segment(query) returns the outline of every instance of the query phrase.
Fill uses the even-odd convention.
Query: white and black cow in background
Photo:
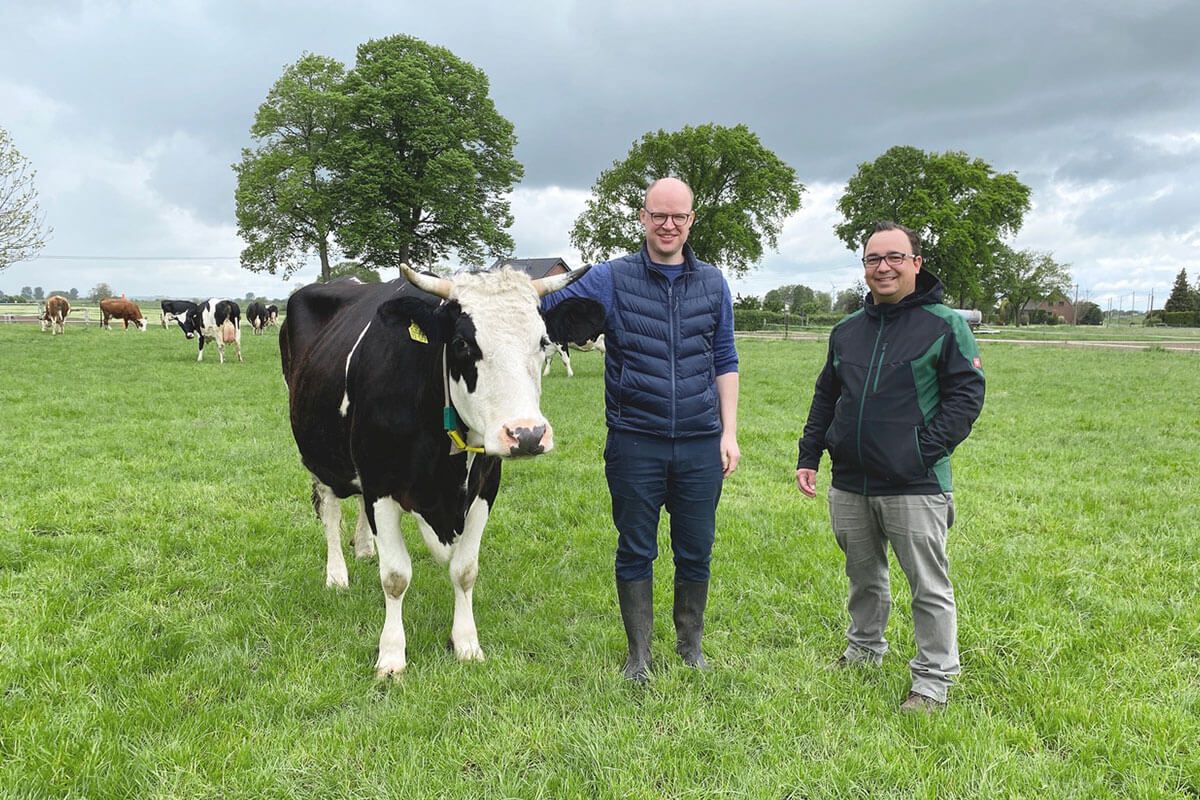
[[[180,326],[188,339],[199,337],[199,348],[198,361],[202,361],[206,339],[217,341],[220,363],[224,362],[224,348],[226,343],[235,344],[239,362],[243,361],[240,344],[240,308],[235,301],[213,298],[190,310],[184,318],[179,321]]]
[[[186,317],[187,313],[197,307],[197,303],[185,300],[168,300],[161,300],[161,324],[164,329],[168,328],[168,323],[172,321],[179,321]]]
[[[406,665],[406,641],[401,604],[412,577],[411,560],[401,533],[401,516],[410,513],[435,559],[448,565],[455,598],[451,643],[459,660],[483,660],[471,604],[482,534],[499,488],[502,459],[548,453],[554,444],[551,426],[540,410],[541,369],[549,342],[538,308],[539,297],[576,281],[587,268],[537,281],[512,270],[457,276],[453,281],[416,273],[403,265],[404,280],[372,285],[349,280],[305,286],[290,297],[279,337],[283,373],[289,389],[291,425],[303,463],[313,476],[312,502],[325,530],[327,546],[326,585],[347,586],[348,574],[341,548],[339,497],[360,496],[354,551],[360,558],[371,554],[369,534],[375,535],[386,610],[375,673],[382,678],[402,672]],[[453,445],[446,426],[460,439]]]
[[[604,355],[605,351],[603,335],[595,333],[604,329],[605,318],[604,309],[600,304],[581,298],[567,298],[555,308],[570,304],[567,310],[546,317],[547,334],[552,346],[547,349],[547,356],[542,375],[548,375],[556,352],[561,359],[566,369],[568,377],[574,377],[568,350],[570,346],[580,350],[589,351],[595,349]],[[584,330],[590,333],[590,338],[581,338],[576,330]],[[569,327],[566,320],[573,320],[574,328]]]
[[[254,301],[247,306],[246,313],[246,318],[252,328],[253,335],[261,335],[265,329],[268,322],[268,314],[266,306],[258,301]]]
[[[273,304],[266,306],[267,316],[267,326],[278,326],[278,307]]]

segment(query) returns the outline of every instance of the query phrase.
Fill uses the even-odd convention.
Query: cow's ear
[[[605,317],[605,310],[602,304],[590,299],[579,297],[572,297],[564,300],[543,314],[548,329],[560,331],[565,335],[565,340],[572,343],[581,344],[595,339],[604,331]]]
[[[454,326],[452,311],[457,311],[458,307],[457,303],[450,303],[438,306],[418,297],[404,296],[387,301],[379,307],[377,314],[383,323],[396,331],[397,335],[406,335],[413,340],[434,345],[442,345],[451,338]]]

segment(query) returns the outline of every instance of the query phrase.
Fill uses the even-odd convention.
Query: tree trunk
[[[329,248],[327,239],[323,236],[318,244],[318,249],[321,265],[321,274],[320,281],[325,284],[330,280],[331,270],[329,262]]]

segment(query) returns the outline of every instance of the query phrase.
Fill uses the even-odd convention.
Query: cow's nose
[[[545,451],[542,441],[546,431],[546,425],[540,425],[532,428],[528,427],[505,428],[506,434],[516,443],[510,446],[510,456],[528,456],[541,454]]]

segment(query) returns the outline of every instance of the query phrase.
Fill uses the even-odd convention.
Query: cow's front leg
[[[199,350],[197,362],[203,361],[204,349],[204,341],[205,337],[201,334],[198,336],[199,340]]]
[[[484,661],[484,654],[479,642],[473,614],[473,587],[478,574],[478,555],[483,532],[489,516],[490,508],[486,499],[475,497],[466,516],[463,533],[452,546],[449,571],[455,597],[454,618],[451,637],[456,656],[461,661]]]
[[[412,571],[411,561],[401,533],[400,519],[402,512],[401,506],[391,498],[385,497],[375,501],[372,506],[378,551],[381,583],[385,598],[385,620],[379,643],[379,651],[376,667],[376,678],[383,679],[402,673],[406,666],[406,641],[402,615],[402,607],[404,595],[411,581]]]
[[[323,525],[327,548],[326,587],[348,588],[348,572],[341,546],[341,508],[340,501],[331,489],[314,478],[312,500],[314,509]]]
[[[562,360],[566,370],[568,377],[574,377],[569,354],[569,345],[561,350],[561,354]]]
[[[225,347],[223,339],[223,332],[218,334],[217,341],[218,352],[219,356],[219,363],[224,364],[224,351]]]
[[[236,352],[239,363],[242,363],[243,361],[242,353],[240,345],[240,332],[238,337],[235,341]]]
[[[371,558],[375,555],[375,549],[374,536],[367,515],[363,497],[359,495],[357,499],[358,505],[358,514],[353,541],[355,556],[359,560]]]

